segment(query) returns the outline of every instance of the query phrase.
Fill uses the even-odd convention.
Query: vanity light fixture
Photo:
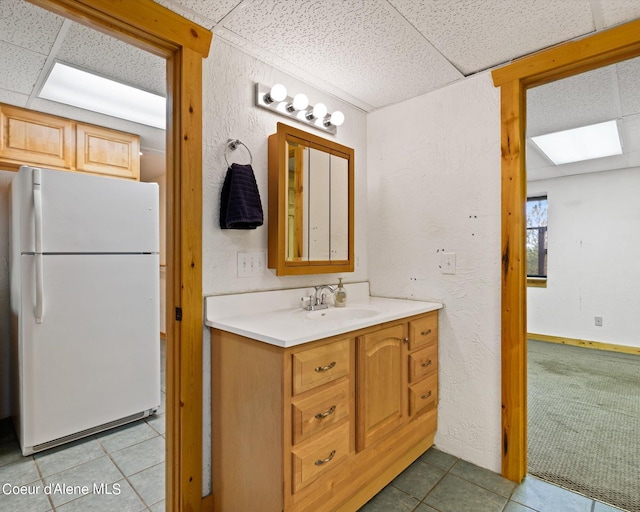
[[[344,123],[345,117],[343,113],[338,110],[328,115],[328,107],[322,103],[318,103],[314,105],[309,105],[309,99],[305,94],[299,93],[292,97],[287,95],[286,87],[281,84],[276,84],[271,87],[255,83],[255,105],[325,132],[333,134],[337,134],[337,127]]]

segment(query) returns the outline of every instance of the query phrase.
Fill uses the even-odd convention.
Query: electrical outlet
[[[595,326],[603,326],[603,318],[599,316],[595,316],[597,317],[594,317],[595,322]]]

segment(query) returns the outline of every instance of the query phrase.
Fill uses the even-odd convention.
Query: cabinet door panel
[[[0,110],[0,160],[9,164],[13,164],[17,167],[24,164],[56,168],[70,169],[76,164],[72,152],[73,125],[70,120],[5,105],[1,105]]]
[[[405,340],[407,333],[406,324],[400,324],[358,338],[358,368],[357,373],[359,394],[358,395],[358,427],[357,438],[359,451],[385,436],[404,422],[406,406],[405,391],[406,387]]]
[[[140,148],[139,136],[116,131],[101,127],[77,123],[77,169],[83,171],[139,180],[139,164],[140,160],[139,153]]]

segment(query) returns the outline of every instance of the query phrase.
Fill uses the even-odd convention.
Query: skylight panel
[[[161,96],[94,74],[56,62],[53,67],[38,96],[43,98],[107,115],[162,129],[166,129],[166,99]]]
[[[544,154],[556,165],[593,159],[622,154],[622,149],[616,120],[605,122],[530,138]]]

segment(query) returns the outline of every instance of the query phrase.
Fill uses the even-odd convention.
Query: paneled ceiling
[[[640,17],[640,0],[197,0],[154,0],[214,32],[214,45],[219,39],[368,112],[432,91],[474,74],[553,45],[584,36]],[[164,137],[158,130],[38,99],[36,94],[55,59],[158,93],[164,93],[164,64],[163,60],[19,0],[0,0],[0,101],[138,133],[151,153],[163,151]],[[579,125],[585,121],[621,119],[625,149],[635,152],[611,164],[639,163],[637,159],[640,98],[634,87],[640,77],[640,64],[632,61],[529,91],[529,133],[533,135]],[[548,160],[531,150],[530,177],[546,177],[550,171]],[[573,173],[568,166],[561,166],[563,172]]]

